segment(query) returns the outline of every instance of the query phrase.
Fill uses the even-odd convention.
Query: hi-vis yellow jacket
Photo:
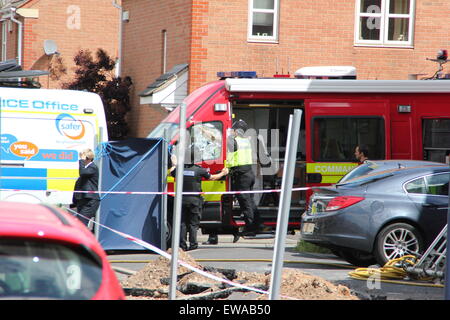
[[[227,161],[226,166],[229,168],[246,165],[250,165],[253,164],[251,143],[249,138],[241,137],[237,136],[235,139],[237,145],[237,149],[232,152],[227,152]]]

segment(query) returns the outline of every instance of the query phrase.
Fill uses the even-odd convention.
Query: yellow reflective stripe
[[[224,180],[213,181],[209,180],[210,181],[202,181],[201,185],[202,187],[202,191],[205,192],[225,192],[226,190],[226,184]],[[221,194],[205,194],[207,195],[203,195],[205,201],[221,201]]]
[[[358,165],[357,163],[306,163],[306,173],[309,174],[314,173],[318,173],[322,175],[322,179],[321,183],[338,183],[339,179]]]
[[[322,183],[328,183],[333,184],[338,182],[342,177],[343,176],[322,176],[321,184]]]
[[[323,175],[336,175],[343,176],[358,165],[357,163],[307,163],[306,168],[306,172],[309,173],[319,173]]]
[[[75,183],[79,175],[79,169],[47,169],[47,187],[49,190],[72,191],[74,190]],[[52,178],[59,178],[57,179],[50,179]]]

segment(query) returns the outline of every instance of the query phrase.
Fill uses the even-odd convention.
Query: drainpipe
[[[112,5],[116,8],[120,10],[119,19],[119,40],[118,53],[118,57],[116,65],[116,76],[120,78],[122,71],[122,44],[123,24],[123,7],[117,3],[117,0],[112,0]]]
[[[162,30],[163,36],[163,67],[162,74],[164,74],[166,73],[167,63],[167,30],[165,29]]]
[[[22,61],[23,41],[23,23],[15,18],[16,8],[11,8],[10,18],[12,22],[16,23],[18,26],[18,36],[17,53],[17,57],[18,65],[21,66],[22,66]]]
[[[9,19],[18,25],[17,54],[17,62],[19,66],[22,66],[22,62],[23,42],[23,22],[20,21],[15,18],[16,10],[17,9],[13,7],[11,8],[0,9],[0,15],[2,15],[0,22],[1,20],[1,22],[5,21]]]

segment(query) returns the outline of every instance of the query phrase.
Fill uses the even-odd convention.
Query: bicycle
[[[439,69],[430,77],[426,77],[420,79],[424,80],[428,80],[445,79],[449,79],[445,77],[442,77],[443,65],[447,63],[448,61],[448,54],[447,50],[443,49],[442,49],[438,51],[437,56],[435,59],[426,58],[426,60],[435,62],[439,64]]]

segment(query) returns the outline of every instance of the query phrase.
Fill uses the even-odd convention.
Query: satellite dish
[[[57,50],[57,45],[55,41],[53,40],[45,40],[44,43],[44,51],[46,55],[53,55],[58,53]]]

